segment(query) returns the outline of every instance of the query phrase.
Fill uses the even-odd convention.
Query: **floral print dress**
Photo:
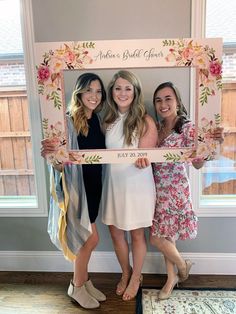
[[[153,236],[168,237],[174,240],[182,240],[195,238],[197,234],[197,218],[192,207],[192,202],[190,192],[190,186],[188,177],[184,163],[162,162],[164,163],[153,163],[153,170],[157,196],[153,221],[153,224],[151,228],[151,233]],[[195,129],[191,122],[188,122],[182,126],[182,134],[179,134],[174,131],[161,143],[159,147],[189,147],[194,145]]]

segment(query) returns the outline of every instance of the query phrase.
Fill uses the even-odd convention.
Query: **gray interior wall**
[[[190,37],[190,0],[181,0],[177,1],[173,0],[150,0],[146,1],[134,0],[121,0],[117,1],[103,0],[90,0],[86,1],[80,0],[69,0],[65,1],[61,0],[32,0],[34,15],[34,22],[35,40],[38,42],[46,42],[72,40],[107,40],[157,38],[167,38]]]
[[[169,38],[190,37],[190,26],[191,0],[150,0],[146,1],[134,0],[121,0],[117,1],[105,0],[66,0],[32,0],[34,30],[36,42],[53,42],[64,41],[130,39],[157,38]],[[0,250],[25,251],[23,250],[41,251],[54,250],[55,248],[51,243],[47,234],[47,218],[0,218]],[[185,241],[178,244],[181,251],[190,252],[236,252],[235,245],[235,227],[236,219],[228,218],[199,218],[199,234],[196,240],[192,241]],[[100,243],[97,250],[106,251],[111,251],[113,250],[110,238],[106,226],[102,225],[98,218],[98,225],[100,236]],[[185,95],[186,99],[188,99],[188,94]]]

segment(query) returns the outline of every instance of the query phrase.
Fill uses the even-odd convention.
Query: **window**
[[[236,12],[236,4],[235,0],[230,0],[222,6],[221,0],[203,0],[193,4],[192,12],[193,16],[193,32],[192,37],[198,37],[202,36],[209,37],[223,37],[223,79],[222,102],[221,115],[225,133],[225,139],[220,148],[219,159],[207,162],[203,168],[198,172],[191,170],[190,176],[193,183],[195,208],[198,208],[200,216],[236,216],[236,118],[236,24],[235,18]]]
[[[33,54],[33,42],[31,7],[31,1],[23,0],[0,0],[0,113],[0,152],[1,156],[0,163],[0,216],[46,216],[47,212],[47,205],[46,201],[44,165],[42,158],[40,157],[39,146],[41,133],[39,106],[36,93],[35,76]],[[23,39],[27,37],[27,41]]]

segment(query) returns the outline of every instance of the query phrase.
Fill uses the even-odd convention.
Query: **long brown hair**
[[[154,92],[153,97],[153,103],[155,107],[155,100],[157,92],[167,87],[171,88],[175,95],[177,103],[177,114],[178,118],[174,126],[174,131],[178,133],[182,133],[182,126],[186,123],[190,121],[188,118],[188,114],[186,109],[182,101],[180,93],[178,89],[172,82],[168,81],[169,82],[165,82],[159,85]]]
[[[88,123],[87,118],[85,112],[85,108],[83,103],[81,99],[82,94],[87,91],[92,81],[98,80],[100,82],[102,94],[101,102],[98,106],[94,111],[95,112],[99,112],[102,108],[103,104],[106,99],[106,92],[102,81],[100,77],[94,73],[85,73],[81,75],[80,75],[77,80],[71,97],[71,100],[68,112],[71,117],[72,117],[75,129],[77,130],[78,134],[80,133],[85,136],[89,135],[88,134]]]

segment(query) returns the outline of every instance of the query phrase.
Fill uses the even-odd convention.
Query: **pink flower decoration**
[[[211,60],[209,69],[211,74],[211,75],[216,76],[217,76],[221,75],[222,71],[222,65],[217,61],[212,61]]]
[[[193,49],[191,49],[187,47],[188,48],[185,48],[182,52],[182,57],[185,59],[190,59],[193,55]]]
[[[38,77],[40,81],[45,81],[49,78],[50,74],[50,71],[48,67],[46,66],[40,66],[38,69]]]
[[[75,59],[75,54],[71,51],[67,51],[67,53],[65,55],[65,60],[70,63],[73,63]]]
[[[201,120],[201,123],[203,128],[208,126],[209,124],[208,118],[207,120],[204,116]]]

